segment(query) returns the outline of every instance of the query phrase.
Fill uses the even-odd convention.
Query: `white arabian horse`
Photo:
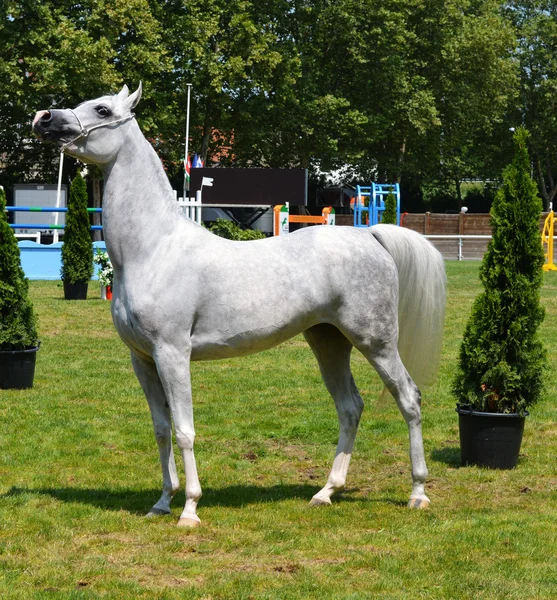
[[[419,234],[396,226],[382,225],[365,228],[319,226],[264,240],[237,242],[217,237],[182,214],[158,156],[142,134],[132,112],[141,97],[141,85],[131,96],[126,86],[118,94],[84,102],[74,109],[39,111],[32,125],[39,138],[53,141],[78,160],[98,165],[104,174],[103,224],[107,250],[114,267],[112,314],[116,330],[130,350],[133,367],[147,399],[151,411],[163,474],[163,492],[148,515],[169,514],[171,499],[180,487],[172,446],[171,421],[185,467],[185,506],[178,525],[189,527],[198,525],[197,505],[202,493],[194,456],[194,426],[189,362],[234,357],[262,351],[302,333],[316,356],[323,379],[336,407],[340,428],[339,442],[327,484],[311,499],[311,505],[330,505],[332,495],[344,486],[363,405],[349,368],[352,348],[359,350],[377,371],[396,402],[408,426],[413,486],[408,506],[421,509],[429,504],[424,488],[427,472],[422,441],[420,384],[436,370],[441,342],[445,299],[445,278],[443,261],[437,250]]]

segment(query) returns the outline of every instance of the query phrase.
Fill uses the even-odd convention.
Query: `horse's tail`
[[[420,386],[430,381],[438,370],[442,342],[446,293],[446,280],[443,258],[436,248],[425,238],[415,231],[392,225],[375,225],[370,228],[371,232],[392,257],[398,270],[399,288],[399,305],[398,309],[399,327],[399,338],[398,347],[401,358],[412,379]]]

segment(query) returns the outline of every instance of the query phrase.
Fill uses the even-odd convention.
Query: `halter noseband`
[[[94,130],[100,128],[117,124],[122,123],[135,118],[135,116],[132,112],[129,116],[121,118],[117,120],[90,126],[88,128],[84,127],[80,119],[76,113],[71,109],[66,109],[72,113],[78,122],[80,129],[80,133],[74,138],[61,146],[61,151],[64,152],[67,148],[69,146],[79,139],[88,137],[89,133]]]

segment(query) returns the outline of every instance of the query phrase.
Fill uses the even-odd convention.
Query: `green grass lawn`
[[[113,329],[108,302],[100,301],[98,283],[91,283],[88,302],[64,302],[60,282],[31,282],[30,289],[39,318],[42,343],[33,390],[0,392],[0,598],[286,599],[328,598],[519,599],[557,599],[557,427],[556,423],[557,273],[546,273],[542,295],[547,314],[543,329],[552,368],[544,401],[530,411],[518,467],[510,472],[460,467],[457,416],[450,390],[460,340],[473,300],[479,290],[478,263],[447,264],[449,294],[444,347],[439,381],[423,391],[424,440],[430,474],[426,489],[432,503],[427,511],[408,511],[406,504],[411,488],[406,426],[392,401],[380,400],[381,382],[359,354],[353,356],[354,373],[366,404],[346,489],[329,508],[310,508],[309,499],[325,483],[337,441],[336,413],[322,383],[312,354],[301,336],[277,348],[252,357],[192,365],[197,438],[196,453],[204,494],[198,509],[203,527],[190,531],[174,527],[184,503],[183,493],[175,497],[172,516],[149,520],[142,517],[159,497],[161,476],[149,412],[131,368],[128,353]]]

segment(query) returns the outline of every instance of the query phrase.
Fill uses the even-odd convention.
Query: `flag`
[[[205,177],[203,177],[202,180],[202,186],[211,187],[213,186],[213,178]]]
[[[197,152],[194,156],[192,166],[192,168],[203,168],[203,162],[197,154]]]
[[[192,166],[191,161],[188,155],[187,160],[184,160],[184,165],[186,182],[190,180],[190,173]]]

